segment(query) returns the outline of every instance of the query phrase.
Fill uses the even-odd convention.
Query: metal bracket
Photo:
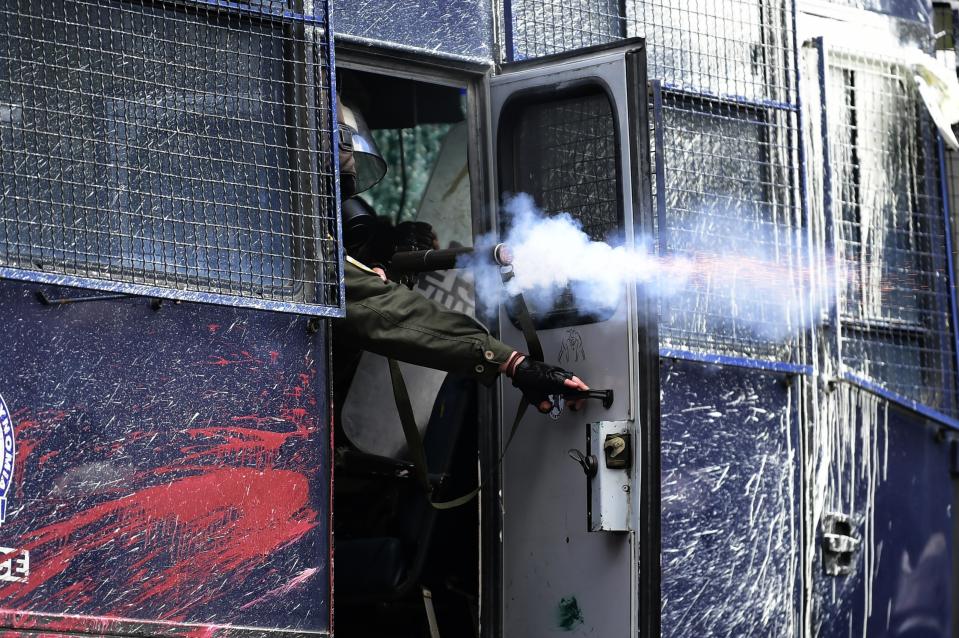
[[[116,300],[138,297],[143,297],[140,295],[124,293],[99,294],[73,297],[66,297],[54,298],[49,296],[45,290],[38,290],[36,293],[37,298],[43,305],[50,306],[61,306],[75,303]],[[161,298],[150,298],[150,303],[153,310],[159,310],[163,302]]]
[[[589,424],[587,428],[586,454],[574,449],[569,451],[570,457],[579,463],[587,478],[587,530],[592,531],[628,531],[630,527],[631,495],[631,473],[633,454],[629,422],[617,421],[602,421]]]
[[[829,513],[824,516],[822,523],[822,544],[823,566],[826,574],[836,576],[844,576],[851,573],[858,550],[861,544],[861,540],[855,533],[855,526],[852,517],[838,513]]]

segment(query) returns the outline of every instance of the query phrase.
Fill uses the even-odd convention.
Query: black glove
[[[436,244],[437,237],[430,224],[423,222],[406,221],[399,224],[394,230],[394,246],[396,252],[409,251],[427,250],[436,248]]]
[[[434,249],[438,247],[437,237],[430,224],[423,222],[406,221],[396,226],[393,231],[393,246],[394,252],[402,252]],[[412,289],[419,280],[419,275],[415,273],[401,273],[397,281]],[[391,279],[396,279],[395,274],[391,272]]]
[[[512,380],[513,386],[520,390],[527,401],[538,409],[542,402],[551,400],[549,395],[558,395],[571,390],[565,385],[564,380],[573,379],[573,374],[559,367],[550,365],[525,357],[515,368],[512,373]]]

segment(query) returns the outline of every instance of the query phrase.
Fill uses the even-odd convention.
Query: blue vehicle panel
[[[169,301],[158,308],[142,297],[45,305],[36,296],[41,289],[50,297],[84,297],[88,291],[0,281],[0,304],[4,338],[0,354],[0,393],[9,409],[15,434],[15,463],[0,540],[5,555],[0,577],[0,625],[101,633],[127,631],[157,635],[235,635],[238,627],[305,632],[328,631],[330,615],[330,442],[325,330],[315,330],[305,317]],[[19,563],[28,552],[28,576]]]
[[[955,489],[950,478],[950,443],[939,424],[882,402],[863,402],[856,409],[857,420],[847,425],[853,433],[874,413],[873,444],[855,447],[842,464],[833,463],[833,476],[840,476],[846,467],[854,480],[845,482],[841,499],[834,493],[828,493],[826,510],[841,509],[853,518],[860,545],[848,576],[831,576],[823,573],[822,546],[818,541],[814,566],[814,589],[815,627],[818,636],[919,636],[933,638],[952,636],[950,594],[952,587],[953,522],[951,511]]]
[[[800,500],[796,406],[797,377],[755,370],[665,359],[661,365],[662,589],[662,635],[667,636],[797,636],[800,557]]]

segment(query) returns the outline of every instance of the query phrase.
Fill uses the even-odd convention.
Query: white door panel
[[[634,288],[625,286],[618,306],[599,321],[567,311],[560,319],[541,321],[538,331],[546,361],[572,370],[593,388],[614,390],[614,401],[609,410],[593,399],[580,413],[566,410],[545,417],[530,408],[502,466],[503,534],[503,635],[509,638],[589,634],[609,638],[635,635],[637,598],[635,594],[636,570],[632,532],[587,532],[587,480],[581,467],[568,456],[571,449],[585,450],[588,423],[600,421],[627,421],[636,441],[634,422],[638,339]],[[627,82],[630,49],[624,47],[505,73],[491,80],[492,121],[497,132],[494,156],[498,163],[498,191],[522,191],[527,184],[547,184],[533,197],[538,206],[560,213],[566,199],[579,208],[571,212],[590,231],[590,216],[594,210],[609,216],[609,201],[618,201],[618,232],[630,246],[633,236],[634,203]],[[596,158],[596,150],[578,148],[577,126],[593,127],[591,133],[603,132],[604,124],[568,116],[572,107],[585,109],[590,102],[590,118],[605,118],[616,163]],[[501,415],[501,440],[505,440],[522,396],[512,388],[504,388]],[[503,309],[499,320],[503,340],[519,347],[524,338]],[[584,180],[594,159],[598,170],[615,164],[617,174],[597,185]],[[555,144],[537,131],[530,133],[528,120],[563,128]],[[526,135],[543,149],[516,148],[517,140]],[[569,180],[569,197],[561,193],[564,178]],[[634,462],[632,490],[639,486]],[[609,110],[604,116],[603,99],[608,100]],[[638,513],[630,512],[630,520],[638,521]],[[539,152],[540,162],[528,161]],[[552,172],[537,178],[537,171]]]

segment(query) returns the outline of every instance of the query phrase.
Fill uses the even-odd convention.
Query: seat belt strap
[[[394,398],[404,433],[416,477],[423,489],[431,506],[438,510],[453,509],[469,502],[485,487],[485,481],[466,494],[450,500],[437,502],[432,499],[432,486],[429,481],[429,473],[423,440],[416,423],[408,391],[398,363],[395,359],[388,359]],[[533,360],[544,362],[544,352],[526,303],[522,294],[511,295],[509,303],[524,335],[529,355]],[[501,453],[491,470],[492,473],[499,469],[524,417],[528,404],[525,400],[520,399],[512,426]],[[501,268],[501,275],[504,287],[514,274],[511,267]]]
[[[463,495],[447,501],[433,501],[432,496],[433,488],[429,481],[429,474],[423,440],[416,423],[408,393],[398,362],[389,358],[389,368],[395,401],[417,480],[423,489],[431,506],[438,510],[454,509],[471,501],[485,486],[485,482]],[[501,465],[525,414],[528,404],[521,399],[511,429],[499,458],[493,466],[491,471],[496,471]]]
[[[522,294],[511,295],[508,302],[513,312],[511,314],[516,318],[524,337],[527,347],[529,356],[534,360],[544,362],[544,352],[525,300]],[[501,277],[505,288],[513,276],[512,266],[501,268]]]
[[[417,426],[407,388],[398,363],[395,359],[389,358],[388,362],[394,398],[406,441],[410,457],[413,464],[415,477],[427,495],[431,495],[432,489],[429,481],[425,450],[422,437]]]

